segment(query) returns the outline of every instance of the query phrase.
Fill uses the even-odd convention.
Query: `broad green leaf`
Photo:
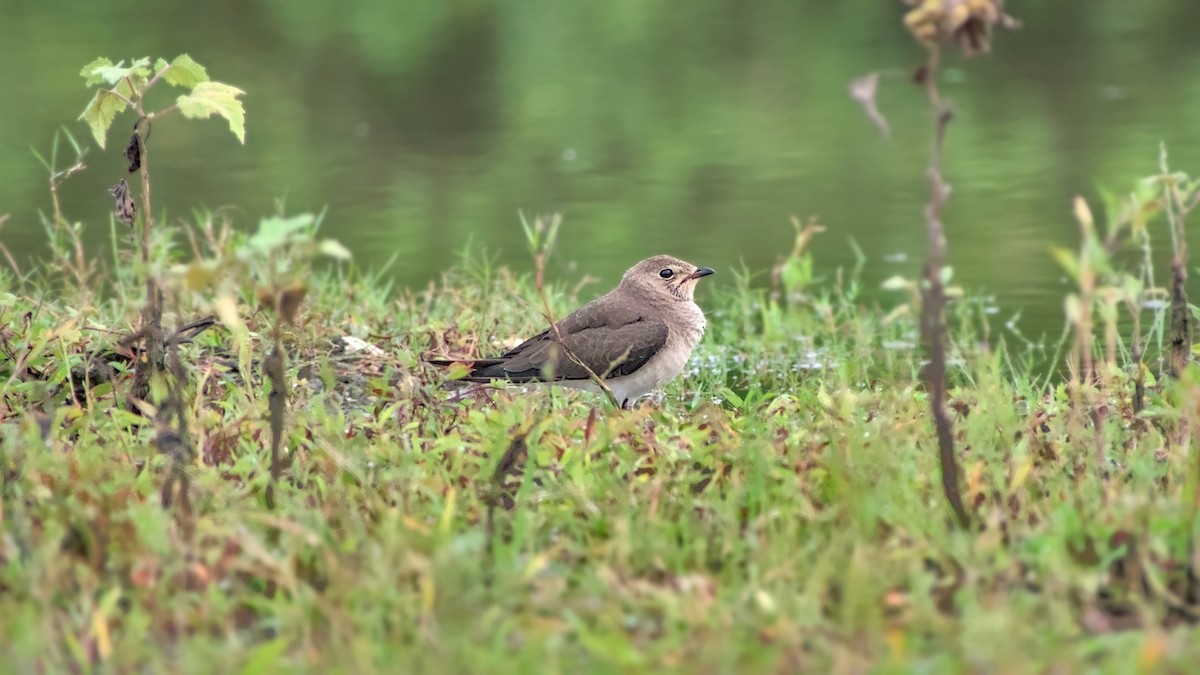
[[[251,651],[249,657],[240,670],[241,675],[258,675],[264,673],[273,673],[278,671],[288,649],[290,640],[285,637],[277,637],[272,640],[261,644]]]
[[[269,218],[261,220],[258,232],[249,239],[247,243],[250,247],[264,252],[277,247],[287,242],[291,235],[312,225],[314,221],[312,214],[301,214],[291,218]]]
[[[114,65],[109,58],[100,57],[86,65],[81,70],[80,75],[85,78],[85,85],[89,87],[106,82],[105,78],[101,76],[101,72],[108,72]]]
[[[1138,298],[1144,289],[1144,283],[1139,279],[1131,275],[1125,274],[1127,275],[1123,275],[1124,290],[1128,297],[1131,299]]]
[[[93,98],[79,118],[88,123],[100,148],[105,148],[107,131],[111,125],[116,115],[124,110],[127,106],[126,101],[111,91],[102,89],[96,92]]]
[[[128,77],[132,79],[144,79],[148,76],[150,62],[148,58],[142,58],[134,61],[127,68],[122,60],[115,64],[105,58],[99,58],[81,69],[81,75],[85,78],[87,86],[92,86],[102,83],[114,85]]]
[[[325,239],[319,243],[319,251],[324,255],[341,260],[347,260],[351,259],[352,255],[350,251],[338,241],[331,239]]]
[[[208,75],[204,67],[197,63],[187,54],[179,55],[172,63],[168,64],[161,58],[155,68],[156,73],[162,73],[162,77],[169,85],[193,88],[200,83],[208,81]]]
[[[245,93],[241,90],[220,82],[206,81],[196,85],[191,94],[180,96],[177,100],[178,107],[185,117],[196,119],[206,118],[215,113],[227,119],[231,130],[241,143],[245,143],[244,110],[242,103],[237,97]]]

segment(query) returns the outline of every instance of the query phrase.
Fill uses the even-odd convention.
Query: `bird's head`
[[[658,297],[689,301],[693,300],[696,283],[700,278],[714,274],[714,269],[707,267],[699,267],[671,256],[659,255],[644,259],[629,269],[622,278],[621,287],[633,289],[650,297]]]

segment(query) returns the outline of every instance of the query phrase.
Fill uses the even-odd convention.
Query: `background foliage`
[[[222,122],[166,121],[154,143],[172,161],[155,172],[157,198],[181,216],[194,206],[235,205],[247,229],[285,193],[292,209],[316,211],[328,205],[339,237],[366,267],[399,256],[390,273],[405,285],[421,286],[450,264],[468,238],[509,262],[524,261],[517,210],[565,212],[559,274],[573,261],[606,284],[642,255],[665,251],[722,269],[743,260],[762,270],[790,245],[789,215],[819,214],[831,231],[813,244],[825,271],[852,262],[851,236],[870,258],[863,280],[869,293],[893,273],[915,278],[924,244],[919,229],[928,110],[906,81],[923,56],[901,24],[902,3],[872,0],[737,3],[718,0],[687,2],[365,2],[349,6],[275,1],[156,4],[152,13],[133,0],[117,0],[102,7],[7,3],[0,37],[19,58],[0,63],[0,75],[14,104],[0,123],[0,210],[13,214],[2,233],[9,247],[22,252],[43,250],[36,210],[45,206],[44,182],[26,149],[75,119],[81,90],[78,67],[100,56],[188,53],[250,94],[245,149],[229,142]],[[997,43],[997,55],[962,68],[957,56],[949,59],[943,88],[959,115],[944,158],[956,188],[945,218],[951,225],[949,259],[961,284],[995,294],[1006,314],[1021,308],[1024,333],[1056,332],[1060,325],[1062,276],[1049,261],[1049,245],[1076,246],[1071,198],[1094,193],[1097,182],[1119,191],[1156,170],[1158,141],[1167,141],[1176,167],[1200,165],[1200,132],[1184,112],[1200,101],[1200,60],[1190,28],[1200,22],[1200,6],[1186,0],[1128,4],[1072,1],[1013,5],[1026,26]],[[92,155],[92,167],[63,188],[67,216],[82,220],[108,209],[104,165],[120,157]],[[879,94],[894,131],[891,143],[882,142],[845,91],[849,80],[868,71],[892,68]],[[101,247],[108,233],[97,227],[88,242]]]

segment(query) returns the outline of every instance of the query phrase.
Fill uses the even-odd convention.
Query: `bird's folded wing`
[[[556,379],[588,379],[590,375],[567,355],[568,350],[600,377],[616,377],[630,374],[640,368],[665,346],[669,331],[664,323],[640,319],[623,325],[606,325],[583,328],[562,336],[563,342],[559,343],[550,330],[508,352],[504,358],[484,369],[480,374],[490,377],[501,377],[519,381],[540,380],[549,377]]]

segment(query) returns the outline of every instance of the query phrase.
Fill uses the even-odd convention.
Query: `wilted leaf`
[[[259,305],[259,307],[270,311],[275,311],[277,307],[277,299],[276,295],[271,288],[263,286],[257,289],[256,295]]]
[[[141,165],[141,146],[140,137],[135,128],[124,151],[124,155],[129,163],[128,168],[128,173],[133,173],[139,170]]]
[[[849,88],[852,98],[862,106],[869,119],[886,139],[890,136],[890,127],[886,119],[878,109],[876,97],[879,79],[879,72],[874,72],[851,81]]]
[[[307,290],[302,281],[296,281],[279,293],[278,308],[281,317],[290,324],[295,324],[295,317],[305,295]]]
[[[237,97],[243,95],[243,91],[226,84],[210,81],[204,81],[197,84],[191,94],[181,96],[176,100],[180,111],[186,118],[201,119],[217,114],[227,119],[232,133],[243,143],[245,142],[244,111],[242,103]]]
[[[327,239],[320,242],[319,247],[319,251],[324,255],[341,260],[347,260],[351,259],[352,255],[350,251],[338,241],[331,239]]]
[[[915,7],[904,16],[904,24],[918,41],[927,45],[957,43],[965,56],[970,57],[989,52],[992,28],[996,24],[1010,29],[1019,27],[1020,23],[1003,11],[1003,0],[907,0],[908,4]]]
[[[125,179],[121,179],[118,183],[108,189],[108,193],[115,199],[114,214],[118,221],[132,225],[136,216],[136,204],[129,192],[128,186]]]
[[[208,81],[208,75],[204,67],[197,63],[188,54],[182,54],[168,65],[164,60],[160,59],[154,69],[162,75],[163,80],[174,86],[189,87],[194,87],[200,83]]]
[[[79,118],[87,122],[99,146],[103,149],[106,143],[106,134],[116,115],[124,110],[127,106],[126,100],[109,90],[98,90]]]

